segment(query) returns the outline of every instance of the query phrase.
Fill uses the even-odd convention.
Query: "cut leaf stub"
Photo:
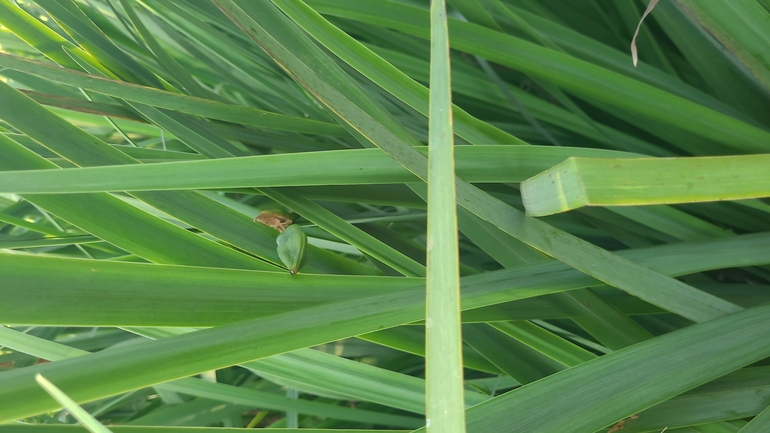
[[[544,216],[567,211],[584,206],[632,206],[689,203],[730,200],[739,200],[770,197],[770,178],[767,174],[767,168],[770,164],[770,154],[709,157],[607,159],[573,157],[521,183],[522,198],[527,214],[531,216]]]

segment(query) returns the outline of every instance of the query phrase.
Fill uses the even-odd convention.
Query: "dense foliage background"
[[[427,161],[430,40],[429,1],[421,0],[0,0],[0,324],[0,433],[64,433],[85,430],[34,381],[39,372],[114,432],[172,433],[193,427],[279,429],[362,432],[420,429],[425,423],[425,314]],[[448,0],[458,220],[465,400],[467,432],[770,432],[770,305],[770,211],[767,160],[770,147],[770,1],[662,0],[644,21],[636,41],[640,63],[633,67],[630,45],[647,1]],[[594,184],[618,206],[567,206],[538,219],[523,215],[522,182],[542,172],[557,177],[569,157],[589,158]],[[261,210],[291,209],[310,240],[307,264],[296,277],[289,274],[276,253],[277,230],[252,221]],[[654,158],[614,175],[630,158],[757,155],[705,164],[689,158],[673,168]],[[428,271],[452,276],[451,253]],[[565,205],[571,192],[551,191],[542,198]],[[430,395],[440,404],[459,392]],[[428,352],[429,360],[452,353]],[[635,187],[644,197],[629,198]]]

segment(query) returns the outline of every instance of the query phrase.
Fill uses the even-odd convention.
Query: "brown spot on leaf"
[[[622,430],[625,426],[625,422],[630,419],[637,419],[639,415],[635,414],[630,417],[622,420],[621,420],[617,423],[609,430],[608,429],[607,433],[613,433]]]

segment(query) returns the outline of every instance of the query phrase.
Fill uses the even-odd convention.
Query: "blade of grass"
[[[429,111],[428,204],[426,303],[426,424],[428,433],[465,433],[465,427],[463,389],[462,346],[460,310],[460,295],[456,200],[454,184],[455,173],[448,30],[446,20],[446,6],[444,0],[432,0],[431,5],[430,103]]]
[[[248,155],[249,153],[239,149],[222,137],[205,123],[190,116],[164,110],[159,110],[145,104],[133,103],[126,103],[149,121],[163,130],[168,132],[197,152],[209,158],[219,158]]]
[[[528,321],[516,321],[512,322],[504,322],[490,323],[491,326],[500,331],[553,359],[560,363],[570,367],[595,359],[596,355],[581,348]]]
[[[295,380],[303,380],[317,386],[323,386],[327,389],[340,392],[353,398],[367,400],[417,413],[424,413],[425,403],[425,382],[421,379],[338,357],[313,350],[305,349],[243,365],[249,368],[253,368],[260,372],[274,374]],[[471,405],[482,401],[486,398],[478,393],[466,392],[466,404]]]
[[[43,247],[49,246],[77,244],[100,242],[101,240],[93,236],[62,236],[64,237],[15,240],[4,240],[0,241],[0,249],[7,249]]]
[[[0,323],[87,326],[214,326],[255,317],[262,317],[317,305],[396,291],[418,286],[425,280],[411,278],[302,275],[293,277],[283,273],[212,269],[68,259],[23,255],[3,254],[0,267],[7,283],[0,286],[0,294],[10,308],[0,309]],[[620,252],[628,259],[667,275],[675,276],[709,270],[770,263],[770,237],[764,233],[705,241],[692,242]],[[461,280],[463,293],[470,293],[478,287],[494,290],[510,290],[510,294],[500,295],[491,304],[578,288],[602,285],[599,281],[555,261],[466,277]],[[475,308],[463,295],[463,309]],[[104,286],[117,288],[105,293]],[[125,275],[136,275],[130,281]],[[78,303],[67,302],[78,298]]]
[[[384,413],[357,408],[342,407],[331,404],[286,397],[264,392],[222,384],[205,382],[199,379],[186,378],[154,386],[167,390],[196,396],[208,399],[229,402],[246,406],[255,406],[271,410],[294,411],[305,414],[357,422],[408,428],[421,425],[423,420],[415,417]]]
[[[95,418],[81,407],[53,384],[38,373],[35,377],[36,382],[53,398],[66,409],[92,433],[111,433],[111,431],[103,425]]]
[[[152,166],[139,164],[103,167],[86,167],[76,170],[27,170],[22,172],[0,173],[0,191],[20,194],[203,189],[324,185],[395,184],[413,182],[418,179],[379,149],[354,149],[331,151],[265,155],[192,162],[157,163]],[[639,155],[604,150],[576,148],[559,148],[539,146],[459,146],[455,149],[458,175],[471,182],[521,182],[573,156],[617,158],[626,156],[632,158]],[[428,154],[428,147],[417,147],[422,154]],[[298,173],[296,167],[306,167]]]

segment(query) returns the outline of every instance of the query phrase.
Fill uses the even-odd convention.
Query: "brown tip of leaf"
[[[660,0],[650,0],[648,5],[639,22],[633,36],[631,43],[631,51],[633,66],[636,67],[638,62],[638,56],[636,44],[636,40],[640,30],[642,23],[647,16],[652,10],[658,2]]]

